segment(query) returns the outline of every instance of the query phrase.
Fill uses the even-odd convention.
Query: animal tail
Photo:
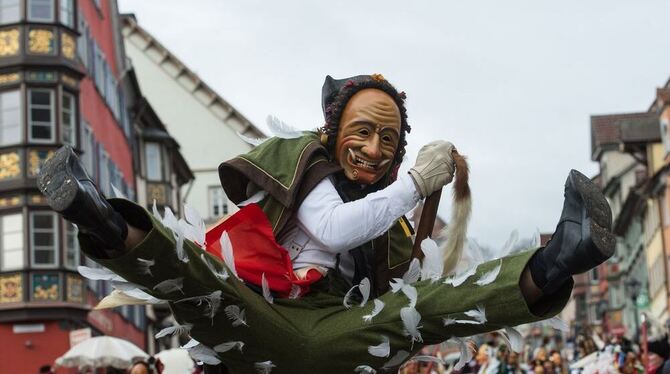
[[[456,165],[453,200],[453,206],[446,234],[447,238],[443,251],[444,275],[450,274],[456,267],[462,255],[467,233],[467,229],[471,213],[472,206],[471,191],[469,185],[469,168],[465,157],[454,150],[452,155]]]

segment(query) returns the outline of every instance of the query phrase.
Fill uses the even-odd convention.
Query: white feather
[[[217,353],[212,349],[202,344],[199,344],[187,350],[189,354],[195,361],[201,361],[206,364],[211,365],[217,365],[221,363],[221,361],[218,357]]]
[[[421,243],[421,249],[424,254],[424,258],[421,265],[420,276],[423,281],[429,279],[434,282],[441,278],[443,274],[444,268],[443,255],[441,250],[435,241],[429,238],[425,238]]]
[[[384,370],[385,369],[391,369],[399,366],[409,357],[410,353],[406,351],[402,350],[400,350],[388,361],[383,365]]]
[[[384,302],[378,299],[375,299],[374,301],[373,299],[374,305],[373,309],[370,314],[365,315],[362,317],[364,322],[371,322],[373,318],[377,316],[383,309],[385,305]]]
[[[138,288],[137,289],[131,290],[121,291],[117,291],[124,294],[124,295],[135,299],[142,300],[149,304],[162,304],[166,302],[166,301],[159,299],[155,298],[155,297],[150,295],[142,290]]]
[[[360,307],[364,307],[367,303],[369,299],[371,287],[369,279],[366,277],[367,278],[363,278],[359,284],[359,290],[362,296],[362,300],[360,304]]]
[[[230,305],[223,309],[226,315],[232,322],[232,326],[235,327],[242,326],[240,325],[248,326],[246,321],[245,314],[245,310],[236,305]]]
[[[220,239],[221,250],[224,261],[229,270],[232,272],[235,277],[239,279],[236,269],[235,265],[233,247],[227,232],[224,231],[221,236]]]
[[[130,291],[141,288],[141,286],[137,284],[125,281],[111,281],[111,286],[115,289],[122,291]]]
[[[408,269],[403,276],[402,279],[405,284],[412,284],[418,281],[421,275],[421,266],[419,258],[414,258],[411,262]]]
[[[164,216],[162,222],[164,226],[170,229],[175,233],[177,233],[181,231],[178,220],[177,219],[170,208],[166,206],[164,209]]]
[[[113,290],[110,294],[106,296],[96,305],[94,309],[98,310],[127,305],[138,305],[159,304],[166,303],[166,301],[157,299],[147,294],[140,290],[135,290],[143,293],[142,297],[134,297],[119,290]]]
[[[516,245],[518,240],[519,235],[518,230],[517,231],[516,229],[511,232],[509,237],[503,247],[500,251],[500,256],[503,257],[508,255]]]
[[[464,339],[455,337],[457,338],[451,338],[459,344],[460,356],[459,360],[454,367],[455,370],[461,370],[472,358],[472,353],[469,348]]]
[[[512,327],[505,327],[504,330],[508,338],[511,349],[520,354],[523,350],[524,341],[523,337],[520,332],[516,329]]]
[[[108,269],[103,267],[99,268],[95,268],[84,266],[78,266],[77,269],[82,276],[91,280],[101,280],[120,281],[125,282],[126,280],[120,276]]]
[[[261,144],[267,140],[267,138],[257,138],[249,137],[239,132],[237,132],[238,137],[247,143],[254,146],[257,146]]]
[[[299,285],[292,284],[291,289],[288,296],[289,299],[296,299],[300,298],[302,291]]]
[[[533,248],[539,248],[541,245],[541,234],[539,228],[537,228],[530,243],[530,247]]]
[[[156,204],[156,199],[153,199],[152,211],[154,218],[160,222],[162,222],[162,218],[159,212],[158,211]]]
[[[177,256],[179,260],[185,263],[189,263],[189,259],[188,255],[184,249],[184,241],[185,237],[183,232],[179,231],[176,235],[176,240],[175,249]]]
[[[114,196],[116,198],[127,199],[125,195],[113,184],[111,184],[111,188]]]
[[[272,361],[266,361],[262,362],[255,362],[254,366],[258,374],[270,374],[272,369],[273,368],[277,366],[272,363]]]
[[[262,290],[263,296],[266,301],[271,304],[273,303],[273,297],[267,280],[265,276],[265,273],[262,273],[262,282],[261,280],[262,286]]]
[[[242,341],[230,341],[228,342],[222,343],[213,347],[213,348],[216,352],[223,353],[235,348],[242,352],[242,351],[244,344]]]
[[[405,329],[404,331],[405,335],[410,337],[412,346],[415,341],[419,342],[423,342],[419,329],[423,327],[419,325],[421,320],[421,316],[415,308],[409,307],[405,307],[400,309],[400,316],[403,323]]]
[[[269,115],[266,120],[267,125],[270,130],[275,136],[280,138],[287,139],[297,138],[302,136],[302,131],[297,130],[277,118],[277,117]]]
[[[570,329],[567,323],[558,317],[556,316],[551,318],[550,318],[543,321],[541,322],[545,322],[554,329],[565,332],[569,332],[571,330]]]
[[[377,357],[389,357],[390,353],[390,343],[388,337],[384,336],[382,336],[382,343],[378,345],[374,346],[368,346],[368,351],[370,355]]]
[[[198,244],[198,235],[195,228],[190,224],[183,219],[179,219],[178,222],[180,230],[179,231],[184,234],[185,239],[189,240],[196,244]]]
[[[488,285],[489,284],[493,282],[498,276],[501,270],[502,263],[502,259],[500,259],[499,262],[494,269],[482,275],[475,283],[476,284],[480,286]]]
[[[454,324],[470,324],[477,325],[482,324],[481,322],[473,320],[462,320],[450,318],[443,318],[443,324],[444,326],[448,326]]]
[[[137,258],[138,263],[139,267],[138,272],[141,274],[145,274],[151,276],[149,277],[153,277],[151,270],[151,267],[155,265],[155,260],[151,259],[150,261],[149,259]]]
[[[431,362],[444,365],[445,363],[444,361],[434,356],[424,355],[419,355],[412,357],[411,361],[430,362]]]
[[[197,236],[195,242],[202,246],[205,242],[206,231],[206,227],[204,221],[201,217],[197,210],[191,207],[190,205],[184,204],[184,213],[186,221],[193,227],[194,233]]]
[[[180,348],[185,349],[189,349],[194,347],[200,344],[197,340],[193,339],[190,339],[186,344],[180,347]]]
[[[477,321],[482,324],[486,322],[487,322],[484,306],[478,304],[477,309],[475,309],[469,310],[463,313],[467,316],[473,318]]]
[[[183,325],[177,325],[168,327],[161,330],[156,334],[155,333],[155,338],[158,339],[165,336],[170,335],[182,335],[188,333],[192,329],[193,325],[191,324],[185,324]]]
[[[409,300],[409,305],[412,309],[416,306],[418,295],[417,289],[413,286],[405,284],[401,289],[403,293]]]
[[[205,254],[206,253],[201,253],[200,257],[210,271],[218,278],[224,281],[229,278],[229,276],[226,270],[222,265],[222,267],[220,271],[216,269],[216,267],[212,264],[210,262],[207,258]]]
[[[173,292],[178,291],[184,294],[183,289],[183,283],[184,277],[180,277],[175,279],[168,279],[161,282],[157,284],[152,289],[165,294]]]
[[[371,367],[367,365],[359,365],[354,369],[354,373],[369,374],[376,374],[377,372],[376,370]]]
[[[453,286],[453,287],[457,287],[464,283],[467,279],[476,273],[477,266],[475,265],[474,265],[465,270],[463,273],[455,275],[446,279],[443,284],[449,284]]]
[[[238,207],[241,207],[246,206],[253,203],[257,203],[261,201],[267,196],[267,192],[263,190],[261,190],[256,193],[247,199],[237,204]]]
[[[222,290],[218,290],[207,295],[190,297],[182,299],[176,301],[176,303],[190,301],[195,301],[197,306],[205,305],[203,313],[209,318],[213,321],[214,317],[219,310],[222,298]]]
[[[394,278],[389,282],[391,290],[392,293],[396,293],[401,290],[404,285],[404,281],[400,278]]]

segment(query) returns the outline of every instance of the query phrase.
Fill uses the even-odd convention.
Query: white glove
[[[409,171],[420,194],[424,198],[451,182],[453,179],[455,167],[452,152],[455,148],[453,144],[444,140],[439,140],[424,145],[419,152],[414,166]]]

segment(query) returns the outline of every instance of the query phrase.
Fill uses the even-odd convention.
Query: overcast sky
[[[420,146],[438,138],[452,141],[470,160],[474,205],[470,236],[493,247],[501,247],[512,230],[518,229],[523,236],[553,231],[562,206],[564,180],[572,167],[592,177],[599,169],[590,159],[590,115],[648,110],[657,89],[670,77],[670,51],[667,32],[670,1],[655,0],[639,2],[614,0],[507,1],[428,1],[364,0],[352,1],[168,0],[119,0],[120,11],[136,13],[139,23],[236,108],[264,131],[264,118],[271,113],[297,128],[311,129],[321,125],[320,90],[326,73],[336,78],[379,72],[407,94],[409,121],[412,126],[405,169],[412,165]],[[445,219],[449,217],[450,193],[444,194],[440,212]]]

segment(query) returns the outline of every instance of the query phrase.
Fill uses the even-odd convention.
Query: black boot
[[[67,220],[77,225],[80,232],[88,237],[99,250],[101,256],[109,257],[109,253],[117,253],[125,248],[124,242],[127,236],[127,224],[123,218],[104,198],[98,190],[74,152],[70,147],[64,146],[57,151],[42,167],[38,176],[37,184],[39,189],[47,197],[47,202],[53,210],[59,213]]]
[[[555,232],[547,245],[536,253],[530,261],[529,266],[533,280],[546,296],[558,290],[572,275],[583,273],[606,261],[614,253],[615,245],[615,238],[611,231],[612,219],[610,207],[600,190],[593,184],[591,180],[576,170],[572,170],[567,179],[565,186],[563,210]]]

